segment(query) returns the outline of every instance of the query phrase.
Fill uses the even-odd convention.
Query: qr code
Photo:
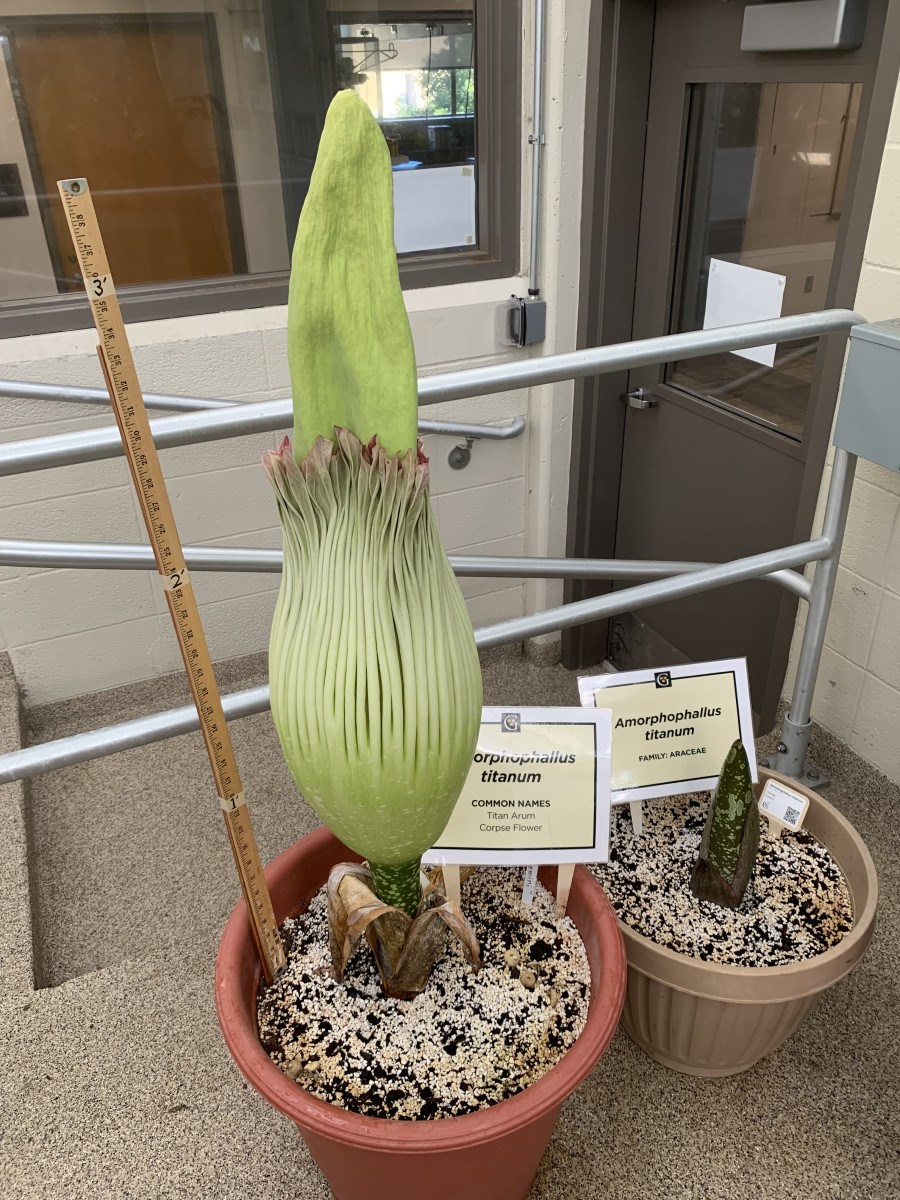
[[[800,816],[800,810],[791,806],[787,806],[784,811],[784,816],[783,818],[786,824],[792,825],[796,824]]]

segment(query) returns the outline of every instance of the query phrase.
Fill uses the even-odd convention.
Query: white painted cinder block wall
[[[868,462],[859,462],[839,572],[812,709],[813,717],[896,781],[900,781],[900,475]],[[880,176],[855,307],[870,321],[900,317],[900,91],[898,87]],[[807,609],[801,607],[785,692],[789,697]],[[831,473],[828,460],[815,529],[820,530],[824,498]]]
[[[570,0],[550,6],[547,21],[545,195],[541,237],[541,276],[549,306],[548,339],[526,352],[502,344],[500,314],[510,292],[525,293],[526,277],[406,293],[420,372],[442,371],[574,348],[578,289],[582,144],[588,5]],[[28,706],[155,677],[179,668],[180,661],[159,585],[151,573],[0,568],[0,647],[9,651]],[[457,473],[446,465],[452,439],[430,438],[434,505],[447,550],[542,555],[564,554],[572,396],[570,383],[427,408],[422,415],[491,422],[523,413],[529,422],[526,435],[516,441],[476,444],[469,467]],[[143,323],[129,330],[144,391],[249,400],[288,395],[283,308]],[[257,457],[281,435],[273,434],[166,451],[161,454],[183,543],[267,547],[281,544],[275,507]],[[145,538],[124,462],[113,460],[0,480],[0,535],[8,537],[136,543]],[[195,584],[213,657],[220,660],[265,649],[278,581],[276,575],[195,573]],[[0,341],[0,377],[102,387],[91,331]],[[463,584],[475,627],[561,601],[561,584],[468,580]],[[110,423],[96,408],[4,400],[1,437],[5,442]],[[529,229],[530,159],[525,138],[531,115],[531,28],[524,30],[522,231]],[[528,271],[527,246],[523,237],[521,266]]]

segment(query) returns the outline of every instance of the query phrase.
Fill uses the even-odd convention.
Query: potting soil
[[[620,919],[638,933],[675,952],[709,962],[758,967],[782,966],[813,957],[834,946],[853,925],[852,903],[847,884],[831,854],[808,831],[784,832],[780,840],[769,836],[765,819],[761,819],[759,851],[755,870],[739,908],[732,910],[698,899],[690,891],[689,880],[708,811],[708,794],[660,798],[643,804],[643,835],[635,837],[628,807],[618,807],[613,813],[609,863],[592,867]]]
[[[590,971],[582,940],[570,918],[556,918],[554,898],[539,884],[531,907],[522,907],[522,871],[483,867],[462,885],[462,907],[478,934],[484,967],[474,974],[452,938],[425,991],[411,1000],[394,1000],[383,996],[374,961],[363,938],[339,983],[332,977],[324,892],[317,893],[307,912],[283,926],[289,948],[287,967],[273,985],[261,992],[258,1009],[261,1042],[275,1063],[306,1090],[328,1102],[364,1115],[400,1119],[436,1119],[481,1110],[520,1092],[551,1069],[583,1030],[588,1010]]]

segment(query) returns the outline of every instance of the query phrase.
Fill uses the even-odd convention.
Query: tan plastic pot
[[[778,774],[760,768],[759,791],[768,778],[776,778],[808,796],[811,803],[803,826],[831,852],[847,879],[853,901],[854,927],[836,946],[814,958],[784,967],[753,968],[707,963],[664,949],[620,922],[628,958],[628,988],[621,1022],[629,1037],[657,1061],[680,1072],[704,1076],[723,1076],[745,1071],[784,1042],[803,1021],[826,989],[849,972],[861,958],[873,934],[877,901],[877,879],[872,859],[863,841],[844,816],[818,794]]]
[[[615,915],[602,889],[585,867],[576,868],[568,911],[583,938],[591,970],[591,998],[586,1028],[556,1067],[522,1093],[480,1112],[433,1121],[392,1121],[353,1114],[310,1095],[280,1071],[264,1051],[258,1036],[256,1009],[260,970],[243,902],[234,909],[224,930],[216,963],[215,992],[218,1017],[226,1043],[244,1076],[273,1106],[294,1121],[337,1200],[394,1200],[421,1195],[431,1200],[525,1200],[564,1101],[597,1063],[615,1032],[625,993],[625,954]],[[266,874],[278,923],[303,909],[336,862],[358,859],[323,828],[298,842],[267,867]],[[555,869],[542,868],[541,878],[547,887],[554,886]]]

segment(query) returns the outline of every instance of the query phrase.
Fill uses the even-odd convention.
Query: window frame
[[[403,255],[398,262],[403,290],[510,277],[518,272],[520,249],[521,178],[521,0],[475,0],[476,126],[477,214],[479,241],[478,247]],[[125,322],[141,322],[287,304],[289,270],[122,288],[116,290]],[[0,338],[59,332],[89,327],[93,318],[79,291],[53,296],[0,301]]]

